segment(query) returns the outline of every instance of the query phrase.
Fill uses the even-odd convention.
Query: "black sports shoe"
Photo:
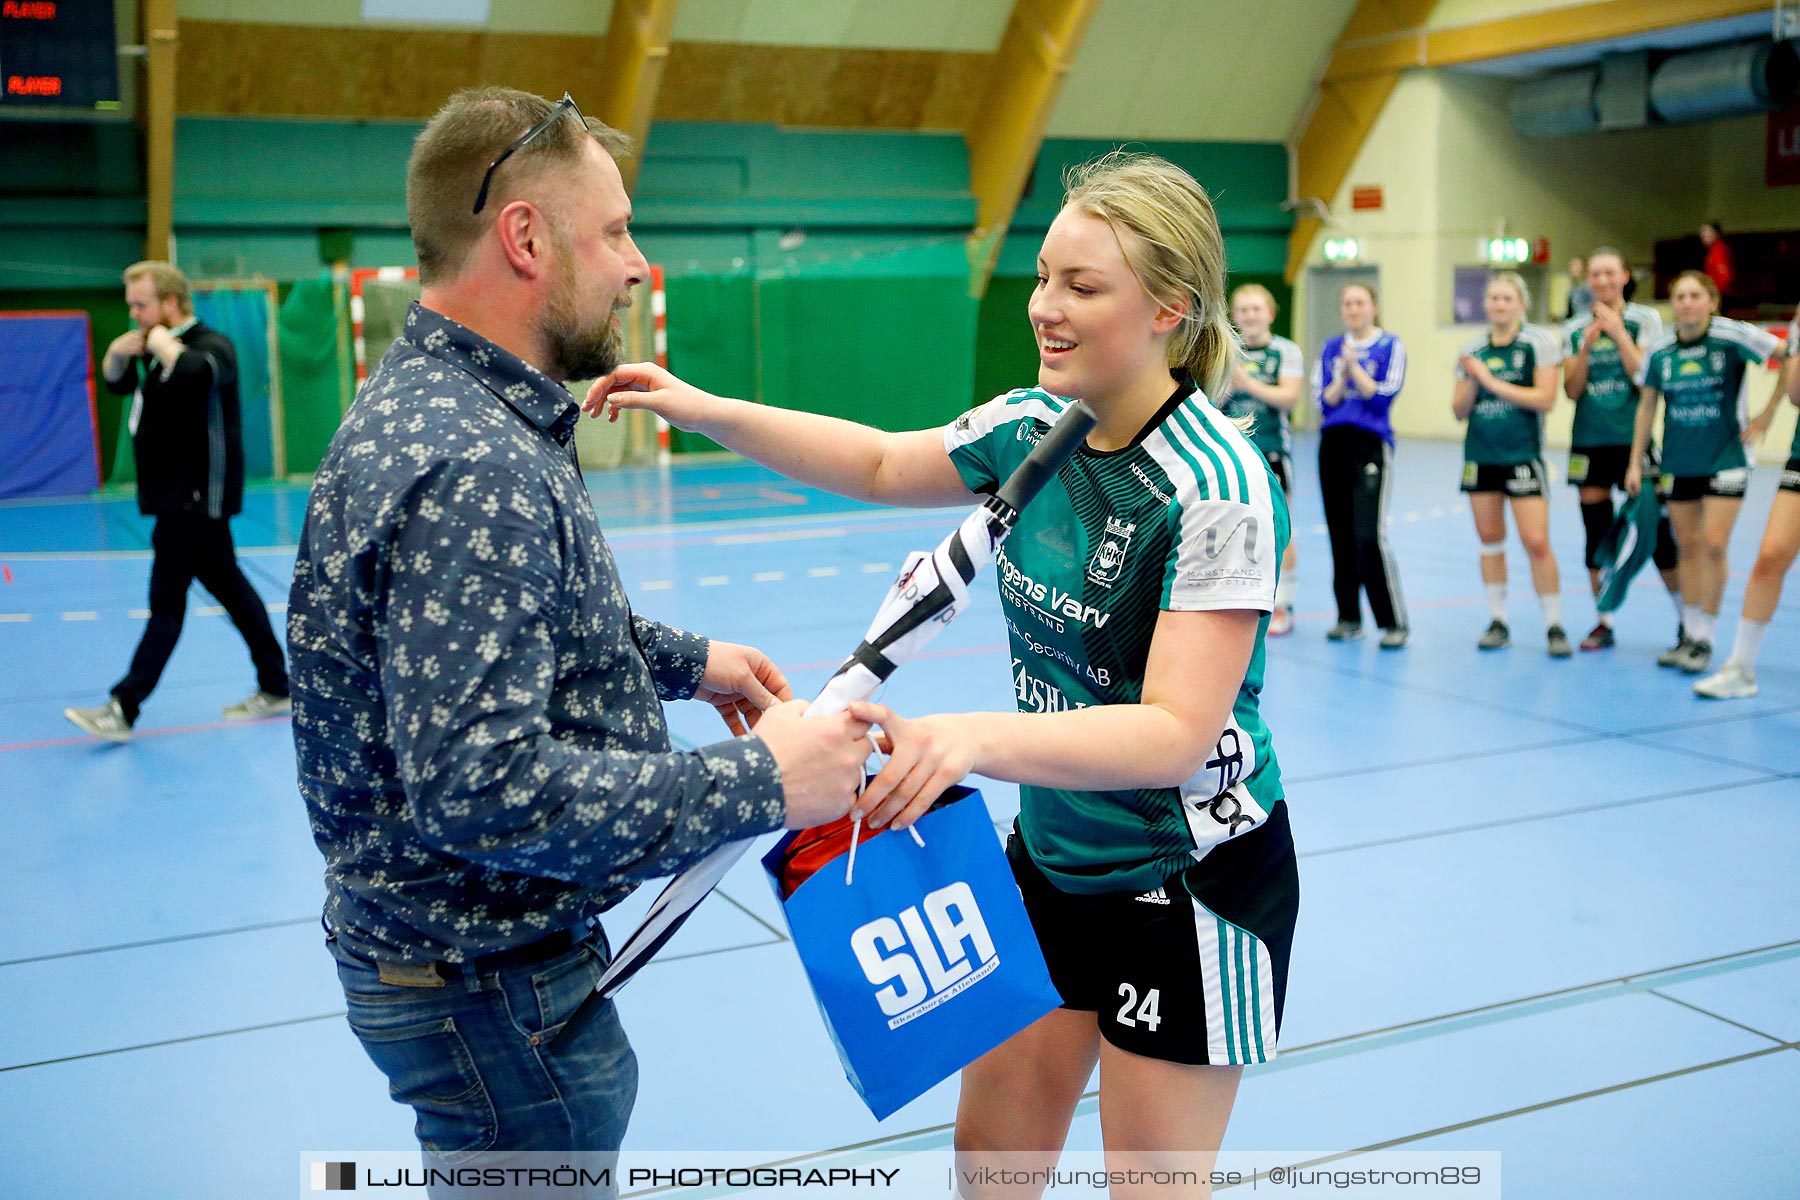
[[[1584,651],[1596,651],[1614,647],[1616,641],[1614,631],[1610,625],[1603,623],[1598,623],[1584,638],[1580,644],[1580,649]]]
[[[1560,625],[1552,625],[1547,629],[1548,654],[1554,658],[1569,658],[1572,654],[1572,649],[1566,633]]]
[[[1504,622],[1499,620],[1494,620],[1483,634],[1478,641],[1478,648],[1484,651],[1495,650],[1505,648],[1510,645],[1510,633],[1508,625]]]

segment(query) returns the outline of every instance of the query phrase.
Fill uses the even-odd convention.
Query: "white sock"
[[[1607,628],[1611,628],[1613,624],[1612,613],[1597,613],[1597,623]]]
[[[1694,640],[1709,643],[1713,640],[1718,619],[1718,614],[1697,610],[1696,624],[1690,627],[1690,634]]]
[[[1277,586],[1275,598],[1275,608],[1280,609],[1292,609],[1297,583],[1293,572],[1289,571],[1282,574]]]
[[[1689,639],[1698,640],[1702,637],[1699,632],[1700,625],[1703,615],[1703,610],[1697,605],[1683,603],[1679,608],[1679,620]]]
[[[1492,619],[1504,623],[1506,615],[1506,607],[1507,585],[1504,581],[1499,583],[1489,583],[1485,585],[1486,598]]]
[[[1543,609],[1546,627],[1560,626],[1562,622],[1562,598],[1560,594],[1541,594],[1539,598]]]
[[[1679,621],[1685,623],[1687,608],[1679,591],[1666,593],[1671,601]]]
[[[1753,670],[1769,622],[1760,622],[1741,618],[1736,634],[1735,646],[1730,657],[1747,670]]]

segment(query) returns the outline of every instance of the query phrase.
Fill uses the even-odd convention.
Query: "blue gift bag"
[[[887,831],[858,847],[852,883],[846,883],[843,856],[821,868],[781,902],[802,964],[849,1080],[878,1120],[887,1116],[1061,1004],[980,791],[956,787],[915,825],[924,845],[902,832]],[[781,868],[794,833],[785,837],[761,860],[779,899]]]

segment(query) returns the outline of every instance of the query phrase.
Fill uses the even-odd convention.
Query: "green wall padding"
[[[761,282],[759,300],[764,403],[847,418],[888,430],[910,430],[945,424],[966,409],[975,361],[977,303],[967,295],[967,276],[948,277],[844,279],[778,278]]]
[[[327,272],[294,283],[281,307],[279,324],[287,463],[289,474],[309,474],[314,472],[339,424],[352,392],[353,373],[348,354],[348,304]]]
[[[748,273],[670,277],[664,282],[667,311],[668,357],[671,370],[696,386],[719,395],[754,400],[758,398],[753,280]],[[704,437],[674,429],[671,434],[671,449],[679,453],[716,451],[721,448]]]
[[[1027,315],[1027,306],[1035,286],[1035,277],[996,277],[992,280],[980,306],[972,392],[968,403],[975,405],[1017,388],[1033,386],[1037,383],[1038,359],[1036,344]]]

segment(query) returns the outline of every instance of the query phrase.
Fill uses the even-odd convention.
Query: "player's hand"
[[[1746,424],[1742,437],[1744,444],[1748,447],[1754,447],[1760,444],[1766,435],[1772,423],[1776,405],[1771,404],[1763,414],[1753,418]]]
[[[733,735],[742,736],[757,726],[765,712],[776,705],[793,699],[791,688],[780,669],[761,651],[749,646],[712,640],[700,685],[692,698],[713,705]]]
[[[1623,481],[1624,490],[1632,497],[1636,497],[1642,489],[1643,475],[1641,465],[1635,463],[1628,468]]]
[[[1605,307],[1597,304],[1594,309],[1594,317],[1583,330],[1580,342],[1580,348],[1584,351],[1589,351],[1598,340],[1605,332],[1599,314],[1606,311]]]
[[[966,722],[946,714],[905,720],[883,705],[857,701],[848,709],[853,716],[881,727],[882,735],[878,740],[889,759],[856,803],[873,829],[890,824],[897,829],[905,829],[921,818],[944,791],[955,785],[972,770],[977,752]]]
[[[784,828],[803,829],[834,821],[850,812],[870,748],[868,723],[846,712],[820,717],[805,717],[806,702],[792,701],[775,705],[763,713],[756,732],[774,756],[781,778],[785,803]]]
[[[1484,385],[1489,384],[1493,381],[1492,376],[1484,362],[1472,355],[1463,354],[1459,359],[1459,363],[1467,376]]]
[[[612,374],[598,379],[590,388],[582,407],[590,416],[616,421],[622,411],[637,409],[653,412],[678,429],[694,431],[709,409],[719,403],[719,398],[686,383],[663,368],[652,363],[621,364]]]
[[[1231,380],[1231,392],[1249,394],[1253,378],[1241,364],[1234,368]]]
[[[1588,321],[1588,330],[1594,329],[1612,336],[1615,341],[1625,336],[1625,322],[1618,317],[1618,310],[1609,304],[1594,304],[1593,309],[1593,320]]]
[[[145,336],[141,330],[133,329],[116,337],[109,345],[106,353],[107,357],[134,358],[141,357],[145,351]]]

